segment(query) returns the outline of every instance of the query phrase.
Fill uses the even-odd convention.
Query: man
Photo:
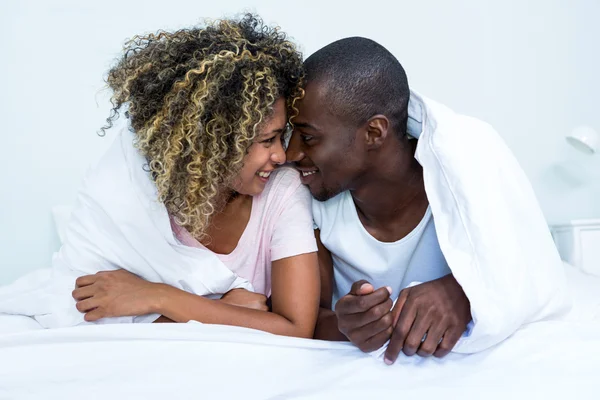
[[[293,163],[314,197],[313,211],[318,241],[322,283],[321,306],[315,337],[328,340],[349,340],[365,352],[379,349],[390,339],[384,358],[387,364],[393,363],[401,350],[407,355],[443,357],[451,351],[465,332],[464,352],[478,351],[502,341],[522,324],[558,314],[565,309],[566,299],[560,279],[559,260],[534,197],[522,172],[489,126],[475,120],[453,114],[439,106],[427,103],[409,90],[406,75],[400,63],[383,47],[369,39],[354,37],[337,41],[316,52],[305,61],[307,76],[304,98],[297,103],[298,115],[293,119],[294,131],[287,150],[288,161]],[[497,182],[489,182],[498,166],[481,161],[481,171],[493,171],[485,176],[477,176],[478,159],[489,150],[507,163]],[[530,231],[516,229],[510,238],[494,239],[490,225],[501,224],[499,232],[512,230],[518,223],[522,209],[530,216]],[[525,193],[514,210],[503,205],[517,203],[506,199],[503,178],[514,179],[514,185]],[[420,124],[415,134],[409,134],[409,99]],[[525,251],[520,261],[518,238],[533,236],[536,241]],[[502,213],[506,209],[514,215],[486,223],[485,211]],[[479,146],[475,153],[456,147],[462,133],[465,137],[464,147]],[[471,338],[465,331],[473,318],[475,327]],[[477,191],[490,194],[487,199],[476,201]],[[529,302],[526,311],[517,312],[522,301]],[[426,139],[414,140],[421,128]],[[536,261],[530,271],[521,264]],[[461,198],[464,193],[476,193],[469,198]],[[512,286],[511,278],[523,283]]]

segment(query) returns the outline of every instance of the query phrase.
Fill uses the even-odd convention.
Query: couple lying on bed
[[[353,36],[327,45],[305,60],[281,31],[263,25],[256,16],[247,15],[240,19],[220,20],[203,27],[136,38],[127,44],[124,55],[107,76],[114,107],[108,126],[125,111],[131,141],[147,163],[143,167],[169,220],[176,246],[209,250],[231,271],[250,285],[207,297],[132,273],[126,262],[95,274],[80,274],[72,295],[87,322],[105,318],[156,314],[156,322],[198,322],[242,326],[288,336],[350,341],[364,351],[374,351],[388,343],[385,362],[393,363],[401,351],[407,355],[445,356],[464,338],[464,352],[478,351],[500,342],[524,323],[559,314],[565,307],[558,278],[535,285],[540,275],[558,276],[555,253],[539,254],[518,260],[514,253],[529,246],[516,240],[551,243],[535,200],[514,160],[490,127],[410,92],[404,70],[392,54],[374,41]],[[537,226],[534,231],[518,232],[503,242],[502,234],[521,224]],[[466,198],[484,192],[490,196],[471,200]],[[520,190],[519,199],[505,200]],[[512,258],[497,259],[508,251]],[[528,295],[537,300],[526,305]]]

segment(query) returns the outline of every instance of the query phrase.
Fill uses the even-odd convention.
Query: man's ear
[[[378,114],[372,117],[367,121],[366,126],[365,133],[366,137],[366,144],[368,149],[374,149],[379,147],[383,144],[387,137],[389,130],[390,123],[388,119],[384,115]]]

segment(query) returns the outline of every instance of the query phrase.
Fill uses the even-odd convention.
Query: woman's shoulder
[[[284,200],[297,195],[305,196],[310,195],[307,188],[301,183],[299,172],[292,167],[287,166],[283,166],[274,171],[271,176],[262,194],[265,198],[274,197],[278,197]]]

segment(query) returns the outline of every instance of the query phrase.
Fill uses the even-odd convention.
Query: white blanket
[[[387,367],[382,361],[361,352],[349,343],[315,341],[278,336],[248,329],[195,323],[183,324],[127,324],[78,327],[44,330],[30,317],[0,315],[0,399],[71,399],[139,398],[148,399],[201,398],[284,399],[338,398],[359,399],[385,397],[426,400],[451,399],[597,399],[600,388],[597,383],[597,372],[600,368],[600,278],[586,275],[567,265],[569,287],[577,297],[568,321],[551,321],[528,324],[502,343],[476,354],[468,355],[453,353],[442,359],[399,356],[395,365]]]
[[[432,400],[449,399],[598,399],[600,388],[597,383],[600,369],[600,324],[551,321],[527,325],[501,344],[474,355],[452,354],[443,359],[400,356],[392,367],[363,353],[349,343],[328,342],[282,337],[242,328],[198,324],[127,324],[88,326],[50,330],[40,330],[18,335],[0,336],[0,399],[193,399],[362,399],[380,398]]]
[[[568,311],[570,302],[560,258],[530,183],[511,152],[491,126],[478,120],[458,114],[440,104],[412,93],[409,105],[408,133],[419,140],[415,156],[423,168],[425,187],[435,221],[437,234],[441,249],[455,277],[463,288],[470,301],[474,326],[469,336],[461,339],[453,351],[468,353],[481,351],[502,341],[524,324],[558,317]]]
[[[84,323],[83,314],[77,311],[71,295],[76,277],[104,270],[124,268],[152,282],[161,282],[199,295],[218,296],[234,288],[253,289],[249,282],[235,275],[211,251],[180,245],[173,236],[167,211],[163,204],[158,202],[156,188],[145,168],[146,161],[133,146],[134,135],[124,126],[108,151],[94,168],[87,173],[67,229],[65,242],[52,261],[52,269],[42,269],[25,276],[13,284],[0,289],[0,313],[32,316],[45,327],[65,327]],[[105,323],[118,322],[146,322],[156,319],[156,315],[136,317],[127,317],[101,320]]]

